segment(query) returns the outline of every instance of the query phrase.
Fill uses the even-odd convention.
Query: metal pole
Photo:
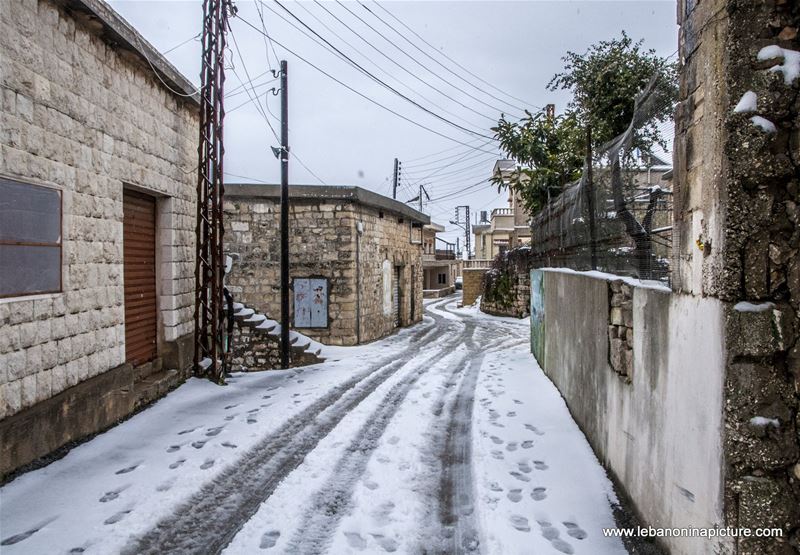
[[[595,197],[593,181],[592,139],[592,131],[591,126],[587,126],[586,135],[586,175],[587,179],[586,184],[587,200],[589,215],[588,213],[589,229],[591,266],[592,270],[597,270],[597,246],[595,214]]]
[[[392,199],[396,199],[398,183],[398,170],[399,162],[397,158],[394,159],[393,183],[393,194]]]
[[[471,255],[471,244],[470,221],[470,208],[467,204],[466,208],[465,229],[465,240],[466,258],[469,259]]]
[[[280,61],[281,73],[281,213],[280,219],[281,239],[281,360],[282,368],[289,368],[290,364],[289,320],[289,194],[288,187],[289,153],[288,118],[287,61]]]

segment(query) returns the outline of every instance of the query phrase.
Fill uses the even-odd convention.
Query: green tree
[[[558,195],[566,184],[580,177],[583,161],[583,134],[574,113],[549,118],[543,111],[532,114],[526,111],[526,117],[519,122],[511,122],[502,117],[497,126],[492,129],[502,148],[510,158],[514,159],[520,165],[509,175],[504,176],[494,175],[492,181],[500,188],[508,186],[519,192],[528,213],[535,214],[546,204],[548,196],[553,197]]]
[[[563,58],[564,70],[553,77],[547,86],[550,91],[562,89],[572,91],[573,98],[568,105],[568,110],[575,114],[582,126],[592,125],[593,143],[599,146],[607,143],[626,131],[635,113],[637,96],[652,83],[653,92],[649,95],[646,118],[635,127],[632,146],[648,153],[656,143],[665,148],[664,138],[660,136],[657,123],[672,119],[674,103],[677,96],[677,65],[660,56],[652,49],[643,49],[643,39],[635,42],[623,31],[620,38],[603,41],[591,46],[584,54],[569,52]]]

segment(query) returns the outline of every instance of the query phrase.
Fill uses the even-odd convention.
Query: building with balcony
[[[442,297],[455,292],[455,279],[460,275],[461,261],[456,258],[456,245],[437,237],[437,233],[445,232],[445,227],[435,223],[431,223],[423,226],[423,253],[422,257],[423,273],[423,293],[425,297],[430,298]]]

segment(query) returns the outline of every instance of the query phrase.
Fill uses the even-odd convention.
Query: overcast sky
[[[387,2],[362,1],[284,2],[285,7],[320,35],[386,83],[443,118],[468,130],[460,129],[425,112],[387,90],[291,26],[277,14],[302,26],[274,1],[255,2],[237,0],[238,16],[231,20],[230,61],[235,71],[228,71],[225,136],[227,181],[277,183],[280,177],[279,164],[268,148],[278,142],[251,98],[267,104],[264,113],[279,133],[279,123],[269,112],[279,115],[279,98],[269,94],[271,76],[262,73],[277,66],[275,57],[288,60],[290,145],[294,156],[290,168],[290,183],[356,185],[391,196],[391,175],[395,156],[404,164],[399,199],[405,201],[415,196],[422,181],[432,200],[425,208],[436,222],[449,225],[455,205],[470,205],[473,214],[507,204],[507,195],[488,184],[472,186],[490,175],[494,161],[502,156],[486,136],[501,112],[517,115],[553,102],[561,112],[569,98],[568,93],[547,91],[546,84],[562,66],[561,57],[569,50],[582,53],[594,42],[619,36],[622,29],[666,57],[677,51],[676,1],[421,1]],[[198,1],[111,0],[111,4],[196,85],[199,81],[199,41],[190,39],[201,32],[202,4]],[[269,36],[358,92],[430,130],[408,122],[350,91],[251,28],[262,29],[259,7]],[[255,89],[248,96],[239,85],[252,79]],[[443,57],[442,52],[475,76]],[[444,236],[454,241],[456,230]],[[459,143],[480,147],[485,153]]]

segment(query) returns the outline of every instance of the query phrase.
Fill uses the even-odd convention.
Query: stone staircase
[[[281,335],[281,324],[238,302],[233,304],[235,321],[236,325],[232,344],[231,365],[233,370],[240,371],[265,370],[280,367]],[[324,353],[325,346],[298,332],[291,330],[289,335],[291,346],[291,366],[295,367],[321,363],[326,360]]]

